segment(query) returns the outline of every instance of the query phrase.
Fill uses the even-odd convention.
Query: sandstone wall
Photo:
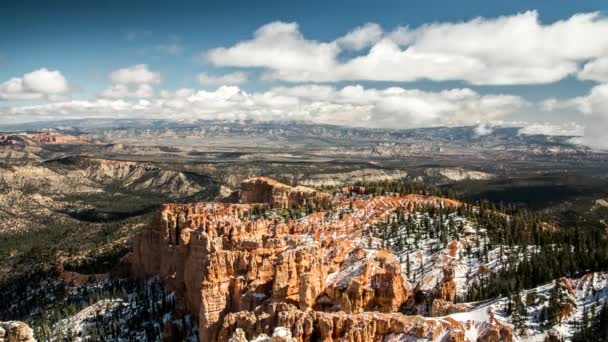
[[[369,239],[362,227],[387,217],[397,209],[409,208],[412,203],[446,205],[442,199],[413,195],[409,196],[382,196],[337,203],[339,208],[354,208],[350,212],[319,211],[298,220],[251,218],[251,205],[207,202],[191,204],[168,204],[163,206],[155,219],[136,242],[134,252],[128,257],[132,273],[137,276],[160,275],[167,290],[176,292],[178,310],[197,316],[200,341],[228,341],[241,328],[235,338],[253,338],[260,334],[272,335],[274,327],[287,327],[296,341],[340,340],[349,341],[374,341],[383,336],[405,334],[433,339],[445,332],[455,341],[463,340],[462,324],[449,319],[440,320],[399,314],[400,307],[410,299],[413,290],[401,271],[399,259],[389,251],[366,249]],[[445,287],[437,298],[446,301],[454,298],[448,286],[450,278],[446,277]]]
[[[292,187],[281,183],[266,177],[256,177],[245,180],[241,184],[239,194],[239,199],[240,203],[263,203],[268,204],[274,207],[290,208],[295,207],[299,207],[310,203],[314,205],[325,199],[329,198],[327,194],[308,187],[300,186]]]

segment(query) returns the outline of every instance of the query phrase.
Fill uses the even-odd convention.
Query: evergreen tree
[[[525,335],[526,329],[527,312],[526,307],[521,298],[519,292],[513,296],[513,302],[512,321],[516,332],[517,332],[521,335]]]
[[[547,310],[547,326],[551,327],[557,324],[561,324],[561,315],[563,295],[562,292],[561,285],[558,279],[556,279],[553,287],[550,292],[549,303]]]

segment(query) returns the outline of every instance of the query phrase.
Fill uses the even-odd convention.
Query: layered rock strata
[[[154,221],[138,240],[129,259],[132,273],[137,276],[160,275],[168,291],[176,291],[178,310],[197,316],[200,341],[221,341],[251,339],[259,335],[273,336],[275,327],[286,327],[295,341],[372,341],[384,336],[403,335],[433,339],[446,335],[456,342],[464,339],[463,324],[449,318],[438,319],[404,315],[397,312],[412,294],[411,286],[402,272],[399,259],[387,250],[368,249],[371,237],[367,235],[365,227],[388,217],[396,210],[406,210],[415,204],[434,205],[459,205],[455,202],[429,196],[409,195],[351,199],[334,199],[336,209],[317,212],[296,220],[273,216],[266,218],[252,216],[252,205],[211,202],[164,205]],[[270,190],[262,195],[244,195],[244,200],[283,203],[290,197],[274,196],[288,187],[278,191]],[[452,300],[449,277],[445,277],[445,290],[440,290],[436,300]]]
[[[324,200],[328,200],[328,195],[323,192],[303,186],[298,186],[292,187],[267,177],[253,177],[242,182],[237,197],[241,203],[265,203],[274,207],[289,208],[298,207],[306,205],[315,205]]]

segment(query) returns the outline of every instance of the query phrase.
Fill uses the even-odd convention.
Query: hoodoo
[[[399,310],[412,294],[412,286],[403,274],[399,258],[388,250],[367,248],[371,238],[363,228],[387,217],[393,212],[417,205],[456,206],[458,202],[428,196],[410,195],[406,196],[383,196],[349,201],[332,198],[335,209],[315,212],[300,219],[254,216],[251,204],[206,202],[191,204],[168,204],[163,206],[154,221],[139,239],[129,260],[133,274],[140,276],[160,275],[168,291],[175,291],[178,298],[178,308],[197,317],[200,341],[228,341],[239,328],[239,336],[250,339],[262,334],[272,335],[276,327],[287,327],[295,340],[304,341],[343,339],[351,341],[373,341],[379,337],[399,334],[434,339],[445,333],[456,341],[464,339],[462,323],[450,319],[440,320],[400,314]],[[330,195],[312,190],[301,191],[265,177],[244,181],[240,202],[262,202],[287,207]],[[454,298],[448,276],[437,298],[451,302]]]

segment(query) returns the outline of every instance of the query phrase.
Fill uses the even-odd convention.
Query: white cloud
[[[293,73],[294,72],[313,73],[317,74],[328,70],[334,66],[334,60],[339,50],[336,43],[323,43],[305,39],[299,31],[297,23],[274,22],[263,26],[256,31],[252,40],[241,42],[230,48],[219,48],[211,50],[206,54],[206,58],[213,64],[223,66],[252,67],[264,67],[279,72]]]
[[[584,114],[585,127],[583,136],[580,141],[582,143],[594,147],[608,150],[608,91],[608,83],[596,86],[593,88],[588,96],[576,99],[573,101],[579,104],[579,108]]]
[[[116,70],[110,73],[109,78],[113,84],[146,84],[159,83],[161,78],[160,77],[160,73],[149,70],[146,64],[133,65],[133,66]]]
[[[578,74],[578,78],[582,80],[592,80],[600,82],[604,82],[608,83],[608,57],[601,57],[585,64],[582,70]]]
[[[148,66],[144,64],[139,64],[129,67],[120,69],[113,71],[109,74],[109,78],[112,83],[109,87],[103,90],[99,95],[100,97],[105,98],[117,99],[126,98],[151,98],[154,94],[153,84],[159,83],[161,79],[160,73],[149,70]]]
[[[359,50],[370,46],[379,41],[383,34],[383,30],[378,24],[372,23],[368,23],[364,25],[356,28],[344,36],[340,38],[336,41],[342,48],[348,49]]]
[[[527,125],[521,128],[518,132],[519,134],[532,135],[550,135],[573,136],[578,136],[582,135],[584,131],[584,127],[579,124],[572,122],[570,122],[559,124],[547,122],[541,122],[543,123],[536,122]]]
[[[206,73],[198,73],[197,78],[198,82],[202,85],[212,85],[216,86],[225,85],[239,85],[245,83],[248,79],[248,75],[244,72],[235,72],[221,75],[210,75]]]
[[[149,98],[153,96],[154,91],[151,85],[147,84],[132,85],[118,84],[114,84],[104,90],[100,95],[101,97],[118,99],[123,98]]]
[[[236,86],[223,86],[214,91],[195,90],[185,88],[170,92],[162,91],[157,98],[150,98],[143,105],[141,101],[126,100],[126,96],[113,100],[100,99],[93,101],[70,101],[45,105],[8,108],[0,113],[13,117],[50,117],[54,116],[71,117],[137,117],[179,119],[190,118],[213,119],[235,119],[282,120],[289,119],[334,124],[368,127],[406,128],[439,125],[461,125],[493,120],[524,109],[528,103],[516,96],[502,95],[481,95],[468,88],[432,92],[394,87],[383,89],[366,88],[358,85],[339,88],[317,85],[303,85],[292,87],[277,87],[264,92],[246,93]]]
[[[563,109],[577,112],[582,115],[584,126],[581,136],[575,142],[596,148],[608,150],[608,141],[607,137],[608,127],[608,83],[603,83],[592,88],[588,95],[576,97],[568,99],[550,99],[543,102],[543,109],[551,111],[558,109]]]
[[[296,23],[274,22],[263,26],[256,31],[252,39],[240,42],[231,47],[222,47],[210,50],[205,56],[212,64],[223,66],[248,67],[260,67],[266,69],[266,78],[297,82],[330,82],[347,80],[406,81],[425,79],[437,81],[462,80],[475,84],[533,84],[554,82],[578,72],[581,63],[608,54],[608,20],[597,13],[577,14],[567,19],[543,25],[539,20],[537,12],[531,11],[514,15],[492,18],[480,18],[458,23],[439,23],[424,25],[415,29],[400,26],[391,32],[383,33],[378,25],[367,24],[334,41],[320,42],[303,37]],[[369,51],[345,60],[338,58],[344,49],[360,49],[371,46]]]
[[[52,71],[45,68],[42,68],[37,70],[27,73],[20,77],[11,78],[0,85],[0,99],[5,100],[26,100],[46,98],[51,100],[69,91],[68,82],[58,69]]]
[[[68,91],[68,85],[67,81],[64,77],[58,70],[50,71],[45,68],[43,68],[23,75],[23,83],[27,89],[33,92],[44,94],[60,94]]]

